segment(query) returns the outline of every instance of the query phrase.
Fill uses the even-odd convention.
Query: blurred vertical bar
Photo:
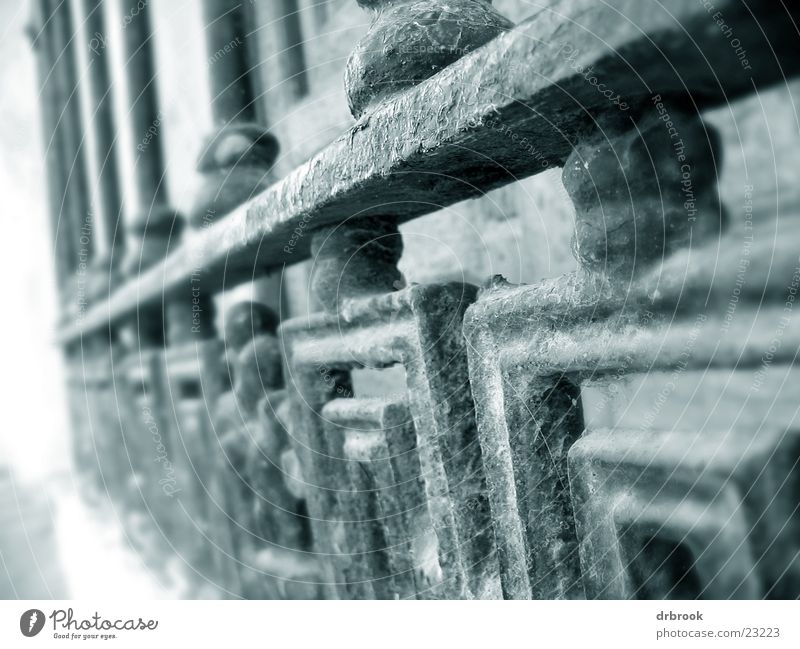
[[[259,34],[254,28],[254,6],[237,0],[203,0],[204,37],[206,48],[207,66],[214,130],[204,143],[198,166],[201,184],[188,220],[193,227],[204,227],[271,184],[275,178],[270,171],[278,151],[277,142],[267,128],[266,111],[256,98],[257,81],[253,63],[259,59],[257,44],[250,36]],[[257,279],[252,285],[252,292],[272,307],[279,307],[279,277]]]
[[[117,222],[121,209],[120,181],[114,147],[116,136],[112,111],[110,74],[102,4],[100,0],[65,0],[63,4],[71,6],[73,63],[78,81],[77,100],[81,108],[77,121],[82,135],[83,161],[86,174],[86,186],[83,192],[86,214],[81,237],[88,231],[92,246],[91,267],[78,269],[78,294],[84,293],[90,303],[107,296],[111,292],[118,265],[120,250],[114,260],[114,243],[122,241],[121,233],[117,233]],[[94,457],[77,464],[82,470],[89,466],[97,466],[97,488],[110,494],[118,506],[122,503],[130,477],[130,460],[120,424],[118,393],[114,375],[112,357],[116,338],[116,328],[109,324],[108,328],[81,339],[81,358],[71,366],[70,377],[73,387],[73,400],[85,406]],[[79,430],[74,434],[80,445],[85,445]]]
[[[299,0],[299,17],[303,34],[305,37],[306,41],[315,39],[322,29],[329,18],[329,5],[328,0]]]
[[[54,239],[54,264],[61,301],[71,312],[78,304],[79,296],[75,295],[74,275],[80,264],[88,262],[90,240],[81,233],[82,221],[87,215],[86,180],[81,153],[79,113],[74,64],[71,53],[72,25],[66,3],[55,0],[33,0],[32,5],[31,34],[36,57],[40,88],[40,100],[51,228]]]
[[[80,318],[87,305],[86,279],[88,266],[93,254],[93,228],[89,197],[89,189],[85,163],[85,152],[81,119],[79,85],[77,76],[75,31],[68,3],[64,0],[49,0],[51,22],[53,26],[56,58],[53,68],[53,73],[59,86],[62,111],[57,127],[62,133],[62,155],[67,177],[63,216],[69,227],[67,234],[75,243],[76,249],[71,284],[72,294],[66,305],[66,315]]]
[[[123,267],[126,273],[135,273],[159,261],[166,253],[171,237],[177,237],[182,222],[177,220],[174,210],[169,207],[166,184],[163,145],[163,116],[159,109],[150,15],[150,4],[141,0],[118,0],[123,23],[119,26],[127,103],[121,114],[127,114],[126,130],[131,148],[133,181],[132,194],[128,199],[125,215],[126,252]]]
[[[318,31],[327,21],[329,17],[329,13],[330,9],[329,4],[329,0],[312,0],[313,4],[311,8],[314,17],[315,25]]]
[[[296,164],[292,138],[298,134],[286,126],[283,118],[294,109],[296,103],[311,92],[304,38],[313,36],[314,30],[309,31],[306,19],[309,10],[306,2],[301,10],[298,0],[274,0],[267,3],[254,3],[253,10],[260,34],[264,29],[264,35],[259,38],[259,68],[253,75],[258,84],[258,95],[260,102],[275,124],[282,124],[277,131],[289,152],[276,162],[276,174],[279,178]],[[284,294],[279,300],[266,301],[284,313],[295,315],[307,314],[313,310],[309,305],[309,293],[306,289],[309,281],[308,263],[304,262],[286,268],[277,280],[281,286]],[[284,300],[283,308],[279,308]]]
[[[197,166],[201,179],[188,219],[191,227],[204,228],[270,185],[273,179],[269,172],[278,153],[278,142],[269,132],[263,119],[259,124],[250,65],[248,34],[249,13],[238,0],[203,0],[204,29],[207,57],[207,69],[214,128],[203,144]]]
[[[257,121],[254,93],[249,70],[246,42],[247,36],[247,24],[245,7],[237,0],[203,0],[203,13],[205,25],[205,39],[208,59],[210,88],[212,100],[212,113],[215,125],[220,126],[233,122],[253,122]]]
[[[75,24],[68,0],[34,0],[32,29],[41,86],[42,116],[51,218],[55,239],[55,264],[64,318],[80,319],[92,296],[91,285],[93,274],[89,264],[95,261],[99,243],[95,217],[92,211],[84,137],[87,129],[81,120],[81,93],[84,89],[79,67],[81,39],[76,38]],[[117,476],[117,465],[109,461],[113,454],[105,450],[120,448],[113,434],[114,412],[110,409],[112,384],[107,350],[108,340],[99,335],[66,348],[67,387],[69,392],[74,464],[91,499],[111,487],[106,481],[106,475]]]
[[[274,42],[273,51],[275,52],[279,78],[281,85],[285,84],[285,90],[281,93],[287,106],[308,94],[309,88],[303,42],[304,42],[299,9],[297,0],[274,0],[266,4],[267,15],[271,28],[270,35]]]
[[[93,239],[94,248],[92,273],[94,285],[89,297],[100,296],[110,288],[110,276],[118,265],[123,237],[117,223],[122,209],[119,172],[115,153],[116,135],[114,125],[109,58],[104,25],[105,8],[103,0],[74,0],[76,31],[80,36],[81,46],[85,45],[84,55],[85,77],[81,86],[84,105],[83,123],[88,143],[88,159],[92,189],[92,204],[95,231]]]

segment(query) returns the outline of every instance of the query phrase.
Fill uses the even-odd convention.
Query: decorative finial
[[[390,292],[403,286],[403,278],[396,265],[402,253],[403,243],[395,221],[384,217],[368,217],[357,219],[352,219],[340,225],[316,231],[312,239],[312,290],[326,311],[333,313],[339,312],[343,300]]]
[[[188,215],[189,224],[195,228],[207,226],[270,185],[274,179],[269,173],[278,155],[278,142],[259,121],[252,71],[256,63],[249,60],[247,37],[253,33],[248,15],[251,8],[238,0],[203,0],[204,33],[208,58],[208,77],[211,96],[211,106],[215,129],[203,144],[197,167],[200,177],[198,192]]]
[[[265,128],[257,124],[234,122],[223,126],[207,138],[197,165],[201,178],[198,193],[188,215],[189,224],[195,228],[203,227],[220,218],[242,203],[269,186],[273,180],[269,172],[277,158],[279,147],[276,138]]]
[[[513,27],[512,23],[496,11],[489,0],[357,0],[359,5],[375,12],[375,19],[369,31],[352,52],[345,69],[345,88],[352,114],[358,118],[372,105],[395,93],[413,86],[435,74],[455,61]]]
[[[237,353],[254,338],[262,334],[275,334],[278,324],[278,316],[272,309],[260,302],[244,301],[237,303],[228,310],[224,318],[224,338],[226,346]]]
[[[275,334],[279,320],[277,315],[270,307],[258,302],[244,301],[233,306],[225,315],[224,334],[226,354],[233,369],[234,379],[233,390],[240,408],[248,414],[254,416],[259,402],[267,392],[280,389],[283,385],[280,344]]]
[[[677,108],[664,108],[664,113],[647,115],[635,125],[625,120],[623,124],[608,125],[577,145],[565,164],[562,175],[564,185],[576,208],[574,251],[579,263],[588,270],[613,275],[636,273],[680,248],[703,241],[719,233],[723,224],[719,217],[724,214],[719,202],[716,181],[721,162],[717,134],[696,116],[689,115]]]

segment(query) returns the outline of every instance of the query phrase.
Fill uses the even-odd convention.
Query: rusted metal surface
[[[538,375],[524,356],[503,355],[504,343],[493,336],[493,327],[483,325],[475,311],[471,309],[466,324],[471,380],[502,577],[504,596],[510,598],[551,598],[579,596],[581,588],[577,549],[566,468],[567,452],[583,431],[579,388],[568,379]]]
[[[657,102],[639,109],[645,114],[633,125],[626,119],[612,119],[599,122],[594,133],[577,144],[565,163],[562,175],[564,185],[576,209],[574,248],[580,267],[584,270],[608,276],[612,282],[622,286],[654,263],[669,256],[677,250],[718,238],[726,223],[716,190],[716,176],[723,163],[716,133],[680,109]]]
[[[347,432],[337,420],[346,419],[338,399],[347,398],[347,416],[361,421],[360,429],[375,429],[375,414],[353,392],[348,371],[357,367],[386,367],[400,363],[406,371],[408,405],[416,434],[416,446],[431,525],[417,541],[419,548],[412,556],[416,587],[422,586],[418,596],[499,598],[500,590],[478,443],[473,419],[460,324],[464,308],[473,299],[474,287],[455,285],[414,286],[391,293],[351,299],[337,313],[282,323],[281,330],[293,390],[292,437],[307,487],[309,509],[317,552],[327,556],[332,570],[326,577],[342,597],[378,595],[347,543],[349,526],[362,527],[364,512],[369,510],[369,492],[362,494],[353,505],[352,464],[345,451]],[[380,522],[385,539],[393,536],[389,524]],[[347,516],[359,511],[355,523]],[[392,427],[379,427],[390,436]],[[379,408],[377,417],[386,418]],[[328,422],[326,412],[334,416]]]
[[[707,434],[652,430],[587,430],[582,400],[586,384],[650,371],[763,367],[794,363],[800,337],[791,313],[800,280],[795,238],[749,246],[748,279],[736,285],[737,320],[732,320],[730,278],[739,272],[742,254],[718,195],[717,179],[722,160],[719,136],[700,119],[701,111],[797,74],[795,11],[775,4],[719,0],[717,6],[750,55],[746,72],[721,30],[709,29],[708,7],[690,0],[671,2],[556,0],[514,28],[484,0],[359,0],[375,20],[347,64],[347,99],[358,122],[347,132],[282,180],[242,206],[242,201],[266,187],[278,152],[275,138],[253,119],[243,48],[211,74],[217,130],[208,139],[198,167],[203,181],[188,220],[196,227],[161,264],[156,262],[178,230],[161,185],[164,167],[156,137],[139,159],[127,258],[155,264],[63,333],[75,377],[78,343],[91,344],[87,418],[110,419],[110,389],[118,380],[127,403],[94,448],[116,475],[111,497],[123,504],[132,536],[147,545],[146,515],[163,522],[162,538],[194,574],[192,594],[264,598],[371,598],[796,597],[800,591],[796,567],[798,439],[794,432]],[[497,276],[481,290],[466,283],[408,284],[398,267],[404,244],[397,224],[553,166],[563,167],[562,181],[576,212],[573,245],[578,271],[529,286],[514,286]],[[264,305],[244,301],[223,316],[225,337],[216,332],[216,295],[262,272],[312,257],[309,289],[323,313],[282,321]],[[132,123],[145,130],[157,107],[146,14],[122,41],[138,67],[128,74],[128,86],[143,92]],[[243,28],[233,3],[205,2],[210,53]],[[305,92],[299,22],[287,0],[268,10],[290,19],[283,65],[298,73],[297,98]],[[154,424],[173,471],[162,498],[152,493],[158,472],[144,462]],[[365,381],[395,386],[393,394],[365,394]],[[110,362],[119,349],[127,357],[116,375]],[[128,457],[112,444],[118,434]]]
[[[628,302],[631,291],[627,285],[661,259],[693,241],[692,234],[701,242],[715,232],[714,215],[722,213],[716,196],[713,136],[699,137],[705,130],[699,120],[681,117],[676,110],[674,131],[692,136],[693,149],[675,156],[671,133],[657,116],[646,114],[634,126],[615,120],[600,124],[575,146],[563,169],[564,184],[576,207],[575,251],[581,273],[555,281],[550,287],[513,288],[498,279],[469,310],[465,324],[473,387],[503,573],[504,592],[508,597],[559,598],[583,596],[566,456],[584,430],[580,401],[580,372],[563,357],[575,350],[588,373],[596,373],[609,351],[608,370],[628,369],[625,360],[613,354],[615,346],[626,346],[637,334],[647,300]],[[698,203],[703,205],[699,222],[686,211],[681,169],[697,170],[693,178]],[[677,340],[683,332],[674,321],[669,335]],[[632,357],[641,362],[650,355],[640,349]],[[570,336],[575,329],[580,332],[571,343]]]
[[[373,22],[369,31],[352,52],[345,71],[345,85],[350,109],[355,118],[359,118],[375,104],[436,74],[466,54],[478,48],[512,27],[512,23],[495,11],[491,5],[491,0],[374,0],[358,0],[359,5],[374,12]]]
[[[737,433],[709,434],[616,430],[592,432],[576,443],[570,452],[570,476],[581,543],[581,561],[587,598],[694,599],[727,599],[796,598],[798,591],[799,571],[790,559],[798,552],[796,500],[792,495],[800,441],[797,431],[762,430],[754,436]]]
[[[350,491],[340,493],[340,505],[346,520],[346,534],[353,567],[347,588],[355,591],[356,598],[409,599],[430,595],[429,588],[435,577],[424,563],[426,544],[432,541],[433,530],[427,509],[412,417],[405,402],[385,402],[379,399],[333,399],[322,408],[326,428],[344,430],[342,450],[347,467]]]
[[[562,164],[592,116],[619,110],[558,54],[564,43],[581,43],[581,59],[634,107],[656,96],[688,95],[693,110],[705,109],[797,74],[796,35],[784,10],[772,4],[719,2],[730,24],[742,35],[744,46],[754,55],[748,75],[743,75],[740,64],[721,35],[708,30],[708,14],[700,3],[684,0],[666,8],[638,0],[620,0],[614,3],[559,2],[372,111],[348,132],[270,189],[174,250],[165,263],[144,273],[106,302],[91,308],[79,326],[65,328],[60,337],[66,341],[178,288],[194,268],[193,260],[202,259],[209,285],[251,277],[254,268],[268,268],[303,260],[309,253],[310,237],[295,234],[358,215],[386,212],[385,200],[392,201],[391,218],[401,222],[543,170],[543,163]],[[519,148],[533,142],[543,157],[525,155]],[[629,59],[637,60],[639,75],[630,74]],[[698,46],[708,65],[697,66]],[[629,22],[615,19],[623,11],[632,17]]]

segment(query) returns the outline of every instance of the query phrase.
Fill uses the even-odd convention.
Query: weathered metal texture
[[[575,252],[581,271],[541,286],[518,288],[497,280],[468,311],[465,323],[473,390],[496,531],[505,597],[569,598],[583,595],[567,469],[568,451],[584,430],[580,401],[581,371],[573,364],[563,362],[576,346],[582,350],[575,360],[592,376],[611,348],[629,345],[632,330],[652,324],[655,315],[643,308],[646,300],[631,299],[630,285],[657,262],[691,243],[704,241],[721,230],[721,212],[716,191],[715,138],[707,133],[702,123],[675,110],[668,120],[647,112],[635,123],[610,118],[589,131],[565,161],[563,181],[576,207]],[[695,212],[688,216],[683,182],[685,168],[691,169]],[[629,371],[626,360],[612,355],[608,369]],[[680,322],[672,321],[670,335],[677,341],[684,332]],[[676,153],[674,132],[692,143]],[[676,361],[669,355],[662,362]]]
[[[374,19],[370,29],[351,54],[345,70],[345,87],[351,112],[357,119],[373,105],[434,75],[466,54],[480,47],[501,33],[512,28],[513,24],[493,9],[490,0],[358,0],[359,5],[374,11]]]
[[[526,409],[525,387],[542,383],[538,377],[563,377],[556,380],[573,385],[621,371],[627,374],[664,370],[762,366],[766,357],[773,363],[792,363],[800,341],[800,331],[782,304],[757,306],[765,295],[787,294],[786,278],[796,276],[797,256],[791,246],[778,246],[773,272],[758,273],[754,268],[753,284],[741,292],[742,306],[726,335],[721,337],[725,304],[730,298],[730,286],[722,287],[718,277],[732,277],[739,261],[722,264],[714,253],[719,242],[692,251],[696,264],[689,273],[676,274],[687,267],[683,251],[659,265],[628,287],[612,287],[604,277],[576,276],[532,287],[499,286],[485,293],[467,313],[465,328],[469,343],[470,369],[479,427],[507,596],[524,597],[528,593],[524,567],[541,555],[542,544],[526,538],[524,508],[531,499],[529,489],[544,491],[549,513],[567,505],[569,494],[562,490],[560,501],[549,491],[559,485],[531,459],[527,437],[535,429],[514,411]],[[561,410],[563,428],[571,420],[569,399],[550,395],[540,407],[544,421],[552,421]],[[569,432],[551,444],[550,452],[561,459],[583,429],[576,416]],[[666,278],[664,293],[653,299],[658,277]],[[530,406],[527,416],[536,423],[538,411]],[[572,518],[565,509],[561,524],[569,526]],[[780,327],[781,344],[775,348],[776,325]],[[558,595],[552,591],[538,594],[550,597]],[[572,397],[577,403],[578,393],[573,387]],[[572,555],[572,574],[577,574]],[[705,303],[709,315],[700,309]],[[628,434],[621,430],[620,441]]]
[[[471,381],[498,553],[504,598],[575,598],[581,596],[580,575],[566,466],[567,452],[583,431],[579,387],[567,377],[541,375],[524,355],[504,354],[506,347],[529,337],[541,324],[519,312],[487,313],[480,302],[468,310],[465,322]]]
[[[433,594],[431,588],[442,578],[435,561],[425,564],[426,553],[436,546],[435,534],[426,505],[424,484],[416,446],[416,436],[411,415],[405,402],[387,402],[381,399],[335,399],[323,406],[322,415],[332,437],[338,428],[344,432],[343,451],[351,491],[340,493],[340,503],[345,519],[345,536],[352,559],[348,571],[348,593],[355,598],[399,599],[425,598]]]
[[[679,363],[686,370],[725,368],[749,369],[764,366],[765,357],[770,363],[785,364],[794,362],[797,348],[800,344],[800,329],[795,318],[785,313],[783,307],[767,306],[758,311],[742,309],[737,316],[740,321],[725,329],[725,320],[721,313],[709,317],[699,313],[695,318],[672,320],[670,314],[660,314],[603,318],[594,323],[581,323],[554,334],[548,339],[538,335],[502,352],[505,360],[525,357],[536,371],[549,373],[558,371],[570,373],[580,378],[600,378],[623,368],[626,374],[671,369]],[[775,344],[776,336],[780,338],[780,344]]]
[[[796,467],[800,459],[800,435],[795,431],[762,431],[753,436],[730,432],[722,434],[632,431],[594,431],[577,442],[570,451],[570,477],[581,544],[581,562],[587,597],[662,599],[797,598],[800,593],[800,571],[794,558],[800,549],[796,493],[798,482]]]
[[[348,371],[358,367],[387,367],[400,363],[406,370],[409,409],[413,418],[420,468],[425,484],[426,504],[435,535],[425,537],[413,559],[415,574],[420,573],[431,583],[419,596],[490,598],[500,595],[492,529],[489,521],[480,451],[477,441],[460,328],[463,312],[474,296],[474,287],[460,284],[413,286],[396,292],[347,300],[339,313],[283,322],[281,328],[292,395],[292,441],[301,464],[316,551],[328,558],[328,579],[337,584],[341,596],[350,596],[347,568],[355,560],[346,544],[348,519],[340,499],[353,494],[344,448],[346,431],[337,426],[326,425],[324,413],[334,399],[353,398],[352,410],[364,405],[353,393]]]
[[[566,43],[580,50],[580,62],[631,106],[631,114],[648,103],[657,90],[666,98],[690,96],[692,106],[700,111],[797,74],[800,62],[795,55],[797,10],[770,3],[723,1],[716,4],[753,58],[747,75],[720,30],[710,29],[707,8],[692,0],[679,0],[667,8],[657,3],[628,0],[597,4],[591,0],[556,2],[433,76],[374,108],[356,126],[270,189],[182,245],[167,260],[115,294],[110,301],[91,310],[83,322],[62,332],[65,341],[133,310],[139,302],[158,302],[165,292],[177,291],[202,257],[208,285],[251,278],[253,268],[270,268],[303,260],[309,253],[310,238],[295,233],[343,221],[355,214],[386,214],[386,201],[392,202],[392,219],[401,222],[563,163],[593,117],[620,111],[560,52]],[[630,60],[637,60],[637,75],[630,74]],[[527,154],[533,144],[542,156]],[[696,64],[701,52],[707,65]]]
[[[628,281],[653,264],[690,245],[698,245],[719,236],[725,224],[716,186],[717,174],[722,165],[717,135],[699,119],[674,106],[658,101],[640,109],[643,114],[634,126],[628,118],[612,118],[599,122],[592,133],[575,146],[565,163],[562,174],[564,185],[576,209],[574,244],[575,254],[582,269],[609,276],[615,284]]]
[[[794,242],[800,234],[800,223],[792,224],[793,214],[786,222],[785,236],[774,241],[756,238],[748,250],[747,282],[739,288],[734,283],[742,258],[742,235],[734,231],[706,244],[677,251],[626,282],[612,282],[607,276],[581,271],[529,286],[515,286],[499,280],[482,292],[479,302],[468,313],[468,323],[485,321],[501,340],[501,350],[511,361],[520,357],[530,358],[536,373],[549,374],[566,373],[595,378],[624,366],[629,373],[666,369],[683,359],[688,369],[728,367],[752,368],[760,365],[766,352],[775,363],[791,363],[800,340],[800,330],[793,325],[793,311],[785,306],[794,302],[798,262]],[[725,320],[736,287],[737,318]],[[770,352],[778,323],[783,344]],[[691,354],[682,359],[690,333],[694,341]],[[539,322],[539,328],[530,327],[529,336],[522,337],[522,330],[532,322]]]
[[[403,286],[404,281],[397,267],[402,251],[403,243],[398,231],[396,222],[388,218],[374,218],[354,218],[339,226],[319,229],[313,233],[311,246],[313,258],[311,288],[314,295],[327,312],[336,313],[342,309],[348,300],[389,292]]]
[[[132,19],[118,29],[124,66],[124,85],[128,120],[124,126],[131,158],[130,163],[133,179],[131,194],[125,197],[126,204],[125,223],[126,248],[122,263],[123,272],[134,276],[164,258],[169,248],[177,246],[182,224],[175,211],[168,204],[163,147],[163,115],[160,111],[158,97],[149,4],[133,0],[121,0],[121,11]]]
[[[131,372],[133,383],[161,375],[171,405],[160,404],[175,469],[174,507],[183,509],[169,540],[200,577],[237,596],[326,597],[334,584],[342,597],[580,597],[645,595],[798,596],[798,569],[784,560],[795,553],[798,441],[794,433],[723,442],[673,433],[584,432],[580,382],[612,373],[698,367],[793,362],[800,335],[786,309],[795,299],[769,268],[755,268],[765,290],[749,284],[739,293],[761,308],[741,310],[758,326],[729,323],[735,335],[718,340],[726,289],[718,280],[736,261],[714,241],[726,221],[714,188],[719,160],[715,137],[685,108],[703,109],[798,73],[794,8],[730,0],[716,3],[753,57],[746,75],[720,29],[709,29],[707,6],[686,0],[664,6],[637,0],[557,0],[513,30],[482,0],[359,0],[378,11],[375,24],[348,66],[349,100],[359,121],[346,135],[246,206],[234,207],[262,185],[278,149],[264,129],[249,124],[228,124],[211,137],[199,167],[205,184],[190,218],[204,230],[63,334],[67,342],[135,312],[138,329],[128,340],[164,366]],[[581,269],[572,275],[522,288],[495,281],[466,312],[470,389],[460,324],[475,288],[459,284],[401,288],[397,223],[555,165],[564,165],[563,181],[577,209],[575,250]],[[213,329],[212,292],[261,270],[301,258],[316,257],[312,286],[327,314],[285,323],[281,333],[292,404],[281,387],[279,343],[268,326],[251,324],[225,357]],[[123,40],[133,104],[134,128],[155,135],[143,150],[137,174],[128,269],[154,263],[176,232],[173,212],[165,205],[148,23],[139,6]],[[146,473],[141,422],[124,429],[122,447],[138,459],[122,458],[112,436],[97,443],[98,458],[115,473],[111,494],[137,517]],[[351,369],[399,365],[406,369],[407,395],[384,402],[359,398],[352,389]],[[87,415],[111,420],[110,367],[98,362]],[[791,240],[762,257],[797,273]],[[121,419],[134,422],[147,402],[134,397]],[[618,93],[616,103],[589,81],[587,70]],[[217,115],[231,115],[236,101],[224,92]],[[722,259],[722,267],[689,262],[697,254]],[[224,2],[208,1],[206,8],[221,19]],[[235,69],[225,67],[217,81],[236,82]],[[306,506],[313,530],[315,558],[309,551]],[[689,442],[701,450],[690,459],[680,453]],[[688,576],[681,562],[696,559],[696,571]],[[165,293],[167,351],[160,308]],[[235,381],[228,393],[225,373],[232,367]],[[249,570],[233,570],[232,555]],[[230,467],[240,481],[230,489]]]

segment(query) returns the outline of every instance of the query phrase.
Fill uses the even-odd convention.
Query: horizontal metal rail
[[[117,289],[108,299],[90,307],[76,322],[64,323],[57,339],[66,344],[145,307],[156,307],[167,295],[189,290],[190,280],[201,281],[204,291],[219,290],[281,266],[302,261],[309,256],[310,230],[355,216],[384,215],[406,221],[561,164],[592,120],[609,114],[630,119],[652,105],[654,95],[685,102],[694,110],[708,109],[796,75],[800,69],[799,6],[775,1],[715,0],[713,11],[699,0],[676,0],[666,4],[636,0],[564,0],[554,3],[426,81],[376,107],[347,132],[273,186],[207,228],[186,235],[164,260]],[[731,45],[732,33],[749,55],[745,68]],[[597,80],[625,102],[626,110],[598,90]],[[724,30],[714,15],[724,18]]]

